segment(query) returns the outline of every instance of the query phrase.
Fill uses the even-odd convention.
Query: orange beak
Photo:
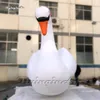
[[[42,21],[44,22],[39,22],[39,23],[41,30],[42,34],[45,35],[47,34],[47,31],[48,21]]]

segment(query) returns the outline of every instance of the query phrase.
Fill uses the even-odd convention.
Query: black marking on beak
[[[50,16],[46,17],[44,17],[36,18],[38,22],[47,21],[49,20]]]

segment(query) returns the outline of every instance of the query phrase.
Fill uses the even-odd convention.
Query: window
[[[91,17],[92,7],[90,6],[77,5],[76,6],[76,19],[83,20],[91,20],[92,18]]]
[[[55,42],[57,48],[58,46],[58,36],[56,35],[54,35],[54,38]],[[41,34],[39,34],[39,48],[40,50],[41,42]]]
[[[18,14],[19,0],[0,0],[0,13],[11,14]]]
[[[93,38],[91,37],[85,37],[77,36],[76,39],[76,44],[77,58],[77,62],[80,64],[82,64],[87,63],[85,64],[91,63],[89,64],[93,63]]]
[[[52,2],[40,1],[39,4],[40,2],[40,6],[46,6],[50,9],[52,17],[57,17],[57,10],[58,4],[56,2]]]
[[[1,33],[0,31],[0,63],[16,63],[17,61],[17,48],[18,34],[16,33]]]

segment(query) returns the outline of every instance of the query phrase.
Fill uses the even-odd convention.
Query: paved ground
[[[11,89],[4,92],[1,92],[0,95],[0,100],[4,100],[5,97],[6,99],[6,96],[10,97],[14,94],[15,90],[13,89]]]
[[[62,94],[57,96],[54,96],[50,97],[52,96],[47,96],[41,95],[35,92],[31,86],[21,87],[17,88],[16,90],[16,94],[9,98],[8,100],[100,100],[100,91],[96,89],[91,88],[83,86],[84,85],[79,85],[81,86],[77,87],[74,85],[70,85],[68,90]]]
[[[30,83],[21,83],[15,82],[11,82],[9,83],[0,83],[0,100],[4,100],[4,99],[8,94],[8,97],[11,97],[15,92],[15,87],[18,86],[30,86]],[[89,86],[95,88],[100,90],[100,86]]]
[[[30,84],[28,82],[27,84],[21,83],[0,83],[0,100],[4,100],[4,99],[6,96],[11,97],[15,92],[15,87],[18,86],[30,86]]]

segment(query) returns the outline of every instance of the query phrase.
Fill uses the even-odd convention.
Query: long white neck
[[[48,28],[47,26],[48,30],[47,28],[47,34],[45,36],[41,35],[41,48],[39,48],[43,51],[48,51],[46,52],[51,51],[57,51],[57,50],[54,39],[53,29],[52,25],[51,16],[48,22]]]

